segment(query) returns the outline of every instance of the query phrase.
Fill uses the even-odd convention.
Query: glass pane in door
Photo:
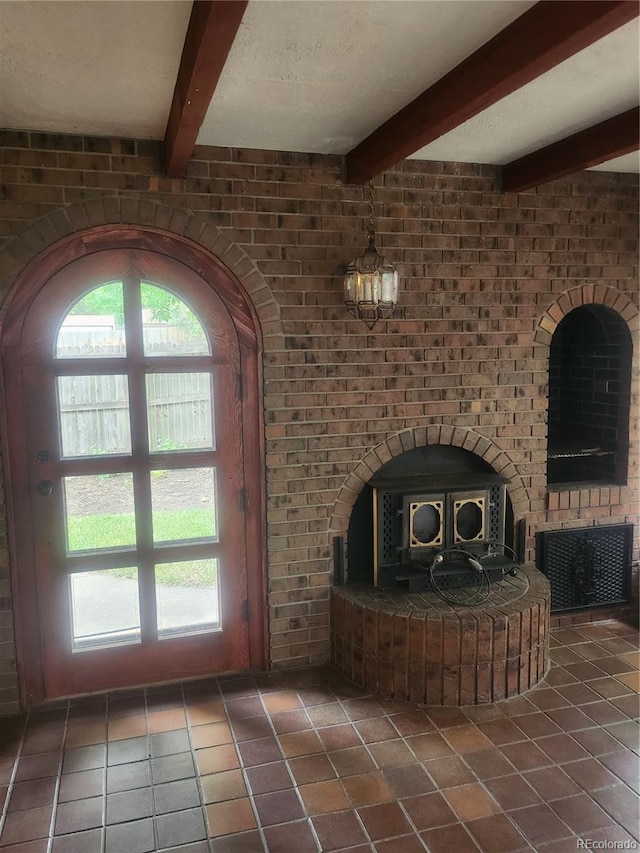
[[[74,573],[69,576],[71,605],[73,651],[89,650],[107,646],[127,644],[140,642],[140,622],[137,569],[133,567]]]
[[[150,453],[189,449],[214,449],[212,416],[212,390],[211,375],[207,373],[155,373],[146,375],[148,433]]]
[[[188,469],[151,471],[151,478],[153,538],[156,544],[185,540],[217,538],[217,513],[215,487],[215,468],[189,468]]]
[[[65,477],[63,481],[66,515],[67,548],[69,552],[102,549],[130,547],[136,544],[135,514],[134,507],[133,479],[131,473],[122,473]]]
[[[57,377],[61,443],[63,457],[77,457],[114,454],[131,454],[128,379],[126,375],[81,375]]]
[[[56,358],[94,358],[121,357],[126,355],[126,340],[124,324],[124,307],[122,282],[109,282],[89,291],[75,304],[65,316],[57,336],[55,354]]]
[[[158,633],[161,638],[184,634],[220,629],[220,619],[218,568],[218,561],[214,558],[209,559],[159,564],[155,566],[156,600]]]
[[[178,356],[207,355],[211,353],[206,333],[193,311],[179,298],[164,288],[147,283],[141,283],[141,292],[143,333],[143,350],[145,356]]]

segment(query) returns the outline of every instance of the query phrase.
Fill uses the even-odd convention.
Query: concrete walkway
[[[140,624],[137,581],[93,572],[82,574],[72,575],[72,600],[75,638],[81,640],[98,636],[102,638],[110,636],[117,640],[117,636],[138,632]],[[187,626],[191,629],[210,625],[217,626],[219,619],[218,587],[180,587],[158,586],[158,614],[159,628],[163,631],[172,631],[177,628]]]

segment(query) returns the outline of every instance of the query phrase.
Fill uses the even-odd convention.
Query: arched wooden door
[[[256,475],[257,415],[256,347],[247,342],[247,322],[239,330],[226,281],[214,264],[208,272],[223,283],[223,299],[201,268],[153,249],[152,238],[114,247],[113,242],[63,264],[40,285],[21,320],[8,323],[4,361],[10,429],[21,436],[13,452],[27,488],[17,501],[15,570],[21,609],[29,608],[32,629],[23,648],[37,648],[41,672],[25,661],[27,694],[47,698],[261,666],[260,618],[249,600],[259,587],[259,551],[252,539],[259,528],[259,479]],[[25,582],[31,559],[35,586],[31,595]],[[37,645],[34,636],[33,610],[37,610]]]

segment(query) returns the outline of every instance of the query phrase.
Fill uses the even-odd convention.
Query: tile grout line
[[[218,677],[217,681],[219,693],[221,698],[232,738],[243,780],[256,825],[264,850],[268,850],[264,829],[260,820],[252,789],[249,781],[244,762],[239,746],[239,742],[236,737],[233,726],[233,722],[228,713],[227,702],[226,695]],[[262,698],[259,692],[256,683],[256,691],[262,702]],[[275,733],[269,716],[269,721],[275,738]],[[267,710],[263,702],[262,704],[267,716]],[[282,750],[278,741],[278,747]]]
[[[23,724],[22,732],[19,739],[18,748],[13,763],[13,767],[2,812],[0,815],[0,841],[1,841],[5,823],[9,813],[9,807],[10,801],[18,771],[18,767],[22,756],[22,751],[26,737],[26,732],[29,718],[28,714]]]
[[[153,838],[154,842],[154,851],[158,851],[159,847],[159,843],[156,816],[155,785],[154,785],[151,761],[152,744],[149,723],[149,712],[148,693],[146,688],[144,691],[144,706],[145,710],[144,717],[146,734],[147,752],[147,759],[149,762],[149,778],[150,786],[152,815],[151,817]]]
[[[292,788],[295,793],[303,814],[306,825],[309,830],[316,845],[318,851],[322,852],[322,846],[309,812],[300,791],[289,763],[289,759],[286,755],[273,721],[271,712],[267,706],[264,695],[256,683],[259,698],[269,722],[274,737],[278,745],[283,761],[292,784]],[[287,689],[294,693],[304,710],[310,725],[312,723],[296,691],[289,687]],[[261,837],[265,846],[265,850],[270,849],[262,826]],[[257,819],[259,817],[252,792],[252,802]],[[283,824],[275,824],[272,826],[285,825]]]
[[[30,714],[28,714],[23,724],[17,751],[16,756],[13,761],[13,768],[7,789],[7,793],[3,809],[0,815],[0,843],[2,840],[2,835],[9,813],[9,804],[11,800],[11,795],[16,784],[16,779],[18,775],[18,769],[22,756],[22,752],[27,735],[27,727],[29,723]]]
[[[66,710],[62,741],[60,745],[60,754],[53,798],[51,819],[49,827],[49,835],[47,841],[47,849],[48,853],[52,850],[54,839],[55,825],[57,817],[59,791],[62,781],[62,775],[64,763],[64,755],[66,739],[69,725],[70,707],[70,703],[66,702]],[[31,715],[28,718],[29,721]]]
[[[107,835],[107,813],[108,791],[108,784],[107,780],[108,774],[109,744],[109,732],[110,714],[111,694],[107,693],[105,699],[105,723],[106,727],[105,740],[105,759],[103,773],[103,804],[100,848],[102,853],[106,853]]]
[[[357,821],[365,836],[373,848],[375,843],[371,837],[358,810],[358,807],[353,803],[352,799],[344,785],[342,777],[330,756],[325,747],[325,752],[341,786],[349,803]],[[375,759],[368,748],[366,743],[361,733],[354,724],[354,722],[343,705],[343,701],[336,692],[332,690],[335,700],[349,721],[349,723],[353,728],[374,765],[377,766]],[[322,741],[316,730],[315,724],[313,729],[322,744]]]
[[[181,683],[182,702],[188,739],[189,739],[190,753],[194,768],[195,774],[195,779],[200,801],[200,809],[204,825],[206,838],[205,842],[210,853],[212,853],[212,841],[209,834],[208,817],[206,809],[205,797],[201,780],[201,775],[198,769],[196,758],[196,750],[193,739],[192,726],[188,712],[187,701],[184,690],[184,684]],[[155,784],[153,780],[153,770],[150,768],[154,814],[155,817]]]

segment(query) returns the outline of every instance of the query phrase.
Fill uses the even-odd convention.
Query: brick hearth
[[[430,705],[461,706],[493,702],[519,695],[533,687],[545,676],[549,661],[549,616],[550,596],[548,580],[531,566],[520,568],[516,577],[507,577],[494,585],[485,603],[467,607],[452,607],[432,592],[420,593],[350,587],[333,587],[331,601],[333,661],[340,673],[357,685],[384,697]]]

